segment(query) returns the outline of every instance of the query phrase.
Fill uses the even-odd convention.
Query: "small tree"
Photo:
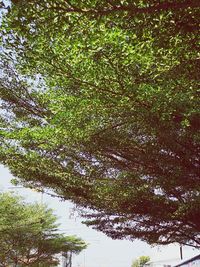
[[[2,267],[11,264],[14,266],[51,266],[55,266],[59,263],[58,256],[59,253],[71,251],[76,254],[86,247],[84,241],[79,238],[56,233],[57,228],[56,219],[57,219],[55,215],[53,215],[52,210],[43,205],[35,204],[30,204],[24,203],[21,197],[6,193],[1,193],[0,197],[0,261]]]
[[[134,260],[131,266],[132,267],[143,267],[146,263],[150,261],[150,257],[148,256],[142,256],[138,258],[139,259]]]

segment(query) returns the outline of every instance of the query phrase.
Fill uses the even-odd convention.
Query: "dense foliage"
[[[199,42],[200,1],[171,0],[167,1],[146,0],[76,1],[53,0],[37,1],[13,0],[4,17],[1,29],[3,53],[2,52],[0,89],[2,110],[1,115],[1,142],[0,159],[22,183],[28,186],[53,188],[58,194],[73,201],[82,207],[89,208],[94,211],[87,215],[88,224],[114,238],[139,238],[150,243],[165,244],[175,242],[200,247],[200,221],[199,128],[199,77],[200,63],[198,46]]]
[[[51,210],[44,206],[37,204],[30,204],[24,203],[20,197],[7,193],[1,193],[0,198],[0,266],[4,267],[7,266],[21,266],[43,267],[56,266],[59,262],[58,254],[69,252],[78,253],[86,247],[86,244],[80,239],[74,236],[65,236],[56,232],[57,230],[56,218],[53,214]]]

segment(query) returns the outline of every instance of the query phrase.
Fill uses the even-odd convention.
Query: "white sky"
[[[59,217],[60,231],[68,235],[76,235],[80,237],[89,244],[88,248],[79,255],[73,257],[73,267],[131,267],[131,262],[140,256],[145,255],[150,256],[152,261],[156,261],[162,265],[167,263],[172,265],[180,260],[179,245],[173,245],[161,247],[155,247],[153,248],[143,242],[139,241],[132,242],[123,240],[114,240],[97,231],[87,227],[81,223],[81,218],[76,218],[76,216],[72,216],[73,205],[69,201],[63,202],[59,201],[59,199],[44,195],[41,198],[41,193],[34,192],[29,189],[11,189],[12,186],[9,182],[12,176],[7,169],[0,165],[0,191],[12,190],[26,198],[24,199],[29,202],[42,201],[50,207],[54,209],[55,214]],[[199,251],[188,247],[183,247],[183,254],[184,260],[199,254]]]

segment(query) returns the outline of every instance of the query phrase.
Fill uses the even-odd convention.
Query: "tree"
[[[0,262],[3,267],[12,264],[12,266],[39,266],[43,267],[48,266],[55,266],[59,263],[58,254],[66,252],[78,253],[86,247],[84,241],[79,238],[71,236],[66,236],[56,233],[57,229],[56,218],[52,211],[45,206],[37,204],[30,204],[24,203],[20,197],[7,193],[1,193],[0,197]]]
[[[2,23],[2,50],[0,91],[2,100],[1,125],[1,146],[0,159],[25,186],[52,188],[56,193],[80,206],[92,210],[86,215],[88,224],[114,238],[139,238],[151,244],[166,244],[175,242],[200,247],[199,224],[200,182],[199,169],[199,115],[198,86],[199,80],[198,27],[200,14],[199,1],[91,1],[62,1],[24,1],[13,1]]]
[[[142,256],[140,257],[139,258],[139,259],[134,260],[131,266],[132,267],[141,267],[146,266],[144,265],[150,261],[150,257],[148,256]]]

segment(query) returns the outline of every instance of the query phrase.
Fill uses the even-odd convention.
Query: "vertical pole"
[[[42,190],[41,192],[41,204],[43,204],[43,196],[44,192]]]
[[[183,259],[183,254],[182,245],[180,245],[180,257],[182,261]]]

